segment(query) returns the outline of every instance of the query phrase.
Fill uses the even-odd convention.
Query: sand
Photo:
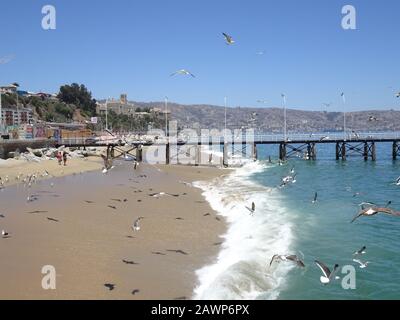
[[[101,174],[100,170],[69,176],[40,181],[30,189],[17,185],[5,188],[0,194],[0,214],[5,215],[0,220],[0,228],[10,232],[10,238],[0,238],[0,299],[191,299],[197,280],[195,271],[216,259],[226,227],[223,218],[216,215],[202,196],[200,190],[179,182],[212,179],[228,172],[222,169],[182,166],[153,166],[141,164],[135,172],[130,162],[120,162],[106,175]],[[41,285],[43,275],[40,271],[44,265],[53,265],[56,271],[56,290],[44,290]],[[140,231],[134,232],[130,227],[138,216],[143,216]],[[179,195],[156,198],[148,194],[161,191]],[[26,196],[35,193],[39,199],[31,203],[26,203]],[[104,284],[113,284],[115,289],[109,290]],[[54,171],[59,170],[55,161]]]
[[[47,179],[53,177],[59,177],[94,170],[100,170],[103,166],[103,160],[99,157],[88,157],[81,159],[82,158],[67,159],[67,166],[59,165],[57,159],[47,160],[43,160],[39,162],[28,162],[24,160],[17,160],[13,159],[3,160],[0,159],[0,174],[5,186],[13,185],[22,182],[16,179],[17,176],[21,176],[25,177],[35,173],[39,179]],[[49,176],[45,175],[45,171],[49,172]],[[6,182],[6,177],[8,177],[8,182]]]

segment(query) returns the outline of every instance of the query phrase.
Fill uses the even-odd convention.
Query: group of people
[[[57,155],[56,155],[58,162],[59,165],[62,165],[62,162],[65,167],[67,163],[67,157],[68,153],[65,151],[58,151]]]

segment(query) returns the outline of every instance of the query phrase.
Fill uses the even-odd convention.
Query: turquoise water
[[[293,239],[290,245],[290,253],[304,253],[306,269],[291,268],[286,277],[285,285],[279,288],[279,299],[400,299],[400,218],[383,215],[371,217],[362,217],[352,224],[349,222],[359,209],[358,204],[364,201],[385,205],[388,200],[392,201],[391,207],[400,211],[400,187],[393,184],[394,180],[400,175],[400,161],[391,161],[391,144],[378,144],[377,148],[378,162],[364,162],[361,156],[350,157],[344,162],[334,160],[335,153],[334,145],[318,145],[318,161],[291,160],[284,166],[270,165],[261,172],[252,175],[250,179],[264,186],[275,188],[280,182],[281,178],[289,173],[293,165],[297,174],[297,182],[278,191],[272,197],[278,198],[288,217],[282,224],[288,222],[292,224]],[[340,266],[351,265],[356,266],[356,290],[343,290],[340,279],[324,287],[319,281],[321,271],[314,263],[315,259],[325,262],[331,268],[337,262]],[[352,253],[365,245],[367,247],[366,254],[361,256],[361,260],[370,262],[367,268],[361,269],[353,260]],[[265,159],[270,155],[276,158],[277,148],[263,147],[259,151],[259,157]],[[315,192],[318,192],[318,202],[313,205],[312,201]],[[286,252],[276,252],[282,255]]]

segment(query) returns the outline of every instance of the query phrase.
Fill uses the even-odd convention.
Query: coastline
[[[217,215],[202,195],[202,191],[182,182],[207,181],[227,173],[219,168],[166,165],[153,166],[141,163],[135,172],[128,162],[121,161],[105,176],[100,170],[38,181],[30,190],[20,185],[7,186],[0,194],[1,212],[5,217],[0,219],[0,227],[10,232],[10,239],[0,239],[2,258],[0,265],[0,299],[191,299],[198,280],[195,271],[215,261],[221,245],[221,237],[227,229],[223,218]],[[43,276],[40,269],[45,265],[53,265],[57,273],[57,290],[42,290],[41,283]],[[142,215],[141,231],[135,232],[130,229],[133,221]],[[39,199],[32,203],[26,203],[26,195],[29,191],[39,194]],[[177,196],[164,196],[157,198],[148,195],[154,192],[166,192]],[[115,289],[109,290],[104,284],[113,284]],[[101,168],[101,163],[95,163],[93,169]],[[57,166],[57,161],[48,161]]]

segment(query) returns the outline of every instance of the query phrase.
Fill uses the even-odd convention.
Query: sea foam
[[[216,261],[210,265],[204,267],[197,271],[198,284],[194,291],[193,299],[276,299],[279,294],[279,290],[285,283],[284,279],[291,266],[282,264],[279,268],[269,268],[269,262],[274,254],[284,254],[289,251],[293,239],[290,218],[278,197],[274,197],[275,190],[261,185],[251,180],[251,176],[268,169],[267,165],[258,161],[247,163],[242,167],[227,175],[216,179],[210,182],[195,182],[195,186],[203,190],[203,195],[215,211],[226,218],[228,225],[227,233],[223,236],[224,240]],[[253,216],[246,207],[251,207],[252,201],[257,205]]]

